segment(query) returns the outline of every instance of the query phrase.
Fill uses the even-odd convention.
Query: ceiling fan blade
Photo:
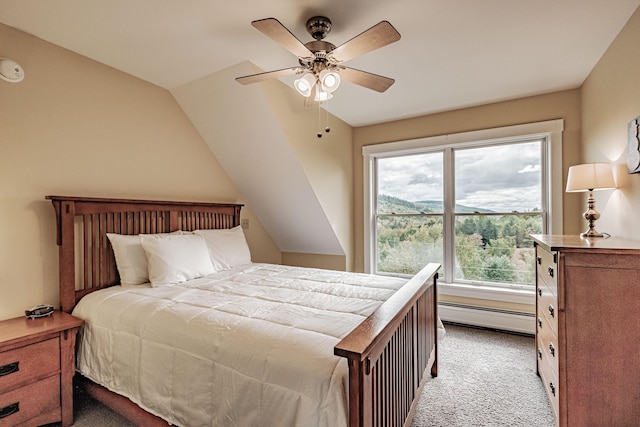
[[[382,21],[336,48],[330,53],[339,61],[344,62],[394,42],[399,41],[401,37],[398,31],[387,21]]]
[[[290,68],[266,72],[249,75],[235,78],[235,80],[240,83],[245,85],[250,84],[261,82],[270,79],[278,78],[286,76],[293,75],[300,73],[304,70],[299,67]]]
[[[253,26],[264,34],[284,47],[298,57],[308,57],[312,56],[312,52],[283,25],[276,18],[268,18],[254,21],[251,22],[252,27]]]
[[[350,82],[378,92],[385,92],[395,81],[394,79],[359,70],[352,68],[341,66],[339,72],[341,78]]]

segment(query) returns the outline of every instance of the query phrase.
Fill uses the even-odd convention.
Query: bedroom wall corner
[[[597,208],[601,215],[597,223],[597,230],[616,236],[640,240],[640,229],[638,225],[638,213],[640,209],[640,174],[628,174],[626,160],[628,152],[627,141],[627,124],[640,115],[640,56],[638,52],[638,42],[640,38],[640,8],[638,8],[623,28],[587,78],[582,88],[582,106],[583,128],[582,137],[583,157],[580,162],[609,162],[613,164],[618,188],[613,190],[594,192]],[[586,195],[579,193],[578,198],[582,206],[586,209]],[[586,222],[583,220],[581,225],[586,229]]]
[[[294,90],[279,81],[269,81],[262,85],[275,114],[318,198],[346,255],[304,254],[283,253],[283,263],[285,264],[353,271],[354,259],[354,236],[352,149],[353,137],[353,127],[328,112],[325,108],[331,109],[329,105],[322,108],[314,107],[303,107],[304,99]],[[329,128],[330,132],[325,132],[325,127]],[[319,132],[323,137],[317,138]]]
[[[25,70],[25,80],[16,84],[0,81],[0,148],[0,272],[0,319],[24,315],[24,309],[43,302],[58,306],[58,250],[55,242],[54,211],[50,202],[43,199],[48,194],[144,199],[229,202],[246,203],[244,198],[168,91],[0,23],[0,54],[18,62]],[[250,235],[259,233],[258,221],[252,218],[252,229],[248,240],[255,258],[280,258],[280,252],[267,235],[258,238]],[[242,217],[256,218],[248,205]],[[257,254],[254,246],[258,242]]]

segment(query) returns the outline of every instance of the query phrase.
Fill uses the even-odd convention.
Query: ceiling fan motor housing
[[[331,31],[332,24],[329,18],[321,16],[314,16],[307,21],[306,26],[308,33],[316,40],[321,40],[325,38],[327,34]]]

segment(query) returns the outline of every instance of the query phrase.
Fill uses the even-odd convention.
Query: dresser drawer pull
[[[8,375],[13,373],[19,371],[19,361],[15,361],[17,362],[10,363],[6,365],[2,366],[0,366],[0,377]]]
[[[549,345],[549,348],[551,355],[555,357],[555,348],[553,344],[551,342]]]
[[[555,310],[553,306],[554,305],[549,305],[548,309],[551,316],[554,317]]]
[[[3,408],[0,408],[0,419],[7,417],[15,413],[19,412],[19,402],[15,402],[15,403],[9,405]]]
[[[538,348],[537,351],[539,360],[540,359],[542,359],[542,354],[543,354],[541,350],[541,349]]]
[[[542,319],[540,318],[537,319],[538,327],[541,328],[542,328]]]
[[[552,267],[548,267],[548,275],[553,278],[554,276],[554,269]]]
[[[542,260],[540,256],[538,256],[537,259],[537,264],[541,265],[542,264]]]
[[[554,384],[552,383],[554,382],[550,382],[549,385],[550,390],[554,397],[556,394],[556,389]]]

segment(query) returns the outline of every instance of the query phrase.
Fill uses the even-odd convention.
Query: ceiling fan
[[[322,102],[332,97],[332,93],[337,89],[342,79],[369,89],[381,92],[385,91],[396,81],[390,78],[344,66],[344,62],[399,40],[401,36],[395,28],[387,21],[382,21],[362,33],[339,46],[323,40],[331,30],[333,23],[325,16],[314,16],[307,21],[306,30],[315,39],[304,44],[274,17],[254,21],[250,24],[298,57],[299,66],[239,77],[235,80],[242,84],[251,84],[274,78],[292,75],[303,74],[294,83],[295,89],[306,98],[305,103]]]

